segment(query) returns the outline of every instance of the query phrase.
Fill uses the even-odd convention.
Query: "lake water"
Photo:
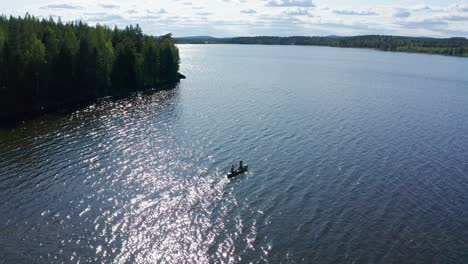
[[[26,122],[17,128],[0,130],[0,263],[160,263],[468,263],[468,59],[417,54],[389,53],[369,50],[287,46],[181,45],[182,71],[188,77],[173,90],[137,95],[122,100],[108,100],[67,115],[48,115]],[[224,178],[229,166],[242,160],[249,165],[249,172],[233,180]]]

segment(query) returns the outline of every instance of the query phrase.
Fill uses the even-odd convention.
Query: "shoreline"
[[[132,95],[133,94],[143,92],[148,92],[152,93],[167,90],[171,90],[176,88],[182,79],[186,79],[185,75],[178,73],[178,79],[172,82],[164,82],[157,86],[127,93],[122,95],[116,94],[109,95],[93,98],[77,100],[54,104],[33,106],[29,111],[0,111],[0,128],[11,128],[19,125],[25,121],[37,118],[47,114],[67,114],[86,107],[109,97],[112,100],[118,100]]]
[[[348,49],[369,50],[373,51],[393,53],[414,54],[428,55],[439,56],[454,58],[468,58],[468,55],[463,56],[451,55],[440,53],[432,53],[412,51],[396,51],[384,50],[373,48],[346,47],[329,46],[315,45],[306,45],[284,44],[257,44],[227,43],[176,43],[176,45],[201,45],[199,46],[206,45],[237,45],[250,46],[248,45],[257,46],[286,46],[309,47],[322,47],[327,48]]]
[[[468,39],[464,38],[450,38],[444,39],[392,36],[368,35],[370,36],[338,37],[308,37],[304,36],[282,37],[263,36],[249,37],[216,38],[212,37],[187,37],[175,38],[176,45],[183,44],[194,44],[198,45],[217,44],[257,45],[288,46],[313,46],[322,47],[345,48],[370,49],[380,51],[398,52],[447,56],[464,58],[468,57]]]

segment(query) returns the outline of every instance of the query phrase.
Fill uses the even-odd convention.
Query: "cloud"
[[[415,28],[422,29],[430,29],[444,27],[448,25],[449,24],[445,21],[440,20],[442,19],[423,19],[425,20],[413,21],[403,21],[399,23],[402,26],[406,28],[417,29]]]
[[[159,20],[161,17],[153,15],[146,15],[144,16],[139,16],[138,19],[141,20]]]
[[[412,14],[408,11],[403,9],[400,9],[396,11],[393,15],[393,17],[398,18],[406,18],[410,16]]]
[[[99,23],[107,25],[114,24],[120,27],[130,24],[140,24],[145,33],[159,35],[172,31],[175,35],[188,34],[208,35],[216,33],[220,36],[235,36],[264,34],[271,35],[296,35],[305,34],[336,35],[387,34],[435,37],[468,36],[465,29],[468,22],[468,0],[434,1],[412,1],[399,0],[388,3],[371,3],[367,1],[350,0],[346,2],[349,6],[343,5],[344,1],[290,0],[228,0],[211,0],[199,2],[187,0],[151,1],[143,0],[144,4],[129,4],[121,0],[92,1],[82,0],[45,0],[36,8],[37,0],[6,1],[0,8],[4,13],[18,14],[29,7],[23,6],[18,2],[31,2],[30,12],[36,12],[38,16],[46,17],[50,14],[60,15],[62,20],[71,21],[82,20],[91,24]]]
[[[290,27],[299,24],[303,23],[302,21],[294,17],[289,18],[287,17],[282,17],[267,15],[261,15],[259,20],[263,20],[265,22],[270,24],[270,26],[277,27],[275,26],[284,27]]]
[[[103,16],[107,14],[104,12],[85,12],[84,15],[89,16]]]
[[[376,12],[367,10],[336,10],[332,11],[336,14],[345,15],[364,16],[367,16],[378,15]]]
[[[455,5],[454,9],[459,12],[468,12],[468,6],[463,6]]]
[[[310,13],[308,9],[302,8],[298,8],[300,9],[292,10],[288,10],[283,12],[283,14],[290,16],[306,16],[313,17],[313,14]]]
[[[418,6],[414,6],[408,9],[411,11],[418,12],[444,12],[449,11],[447,10],[454,7],[447,7],[445,8],[441,7],[437,7],[426,5],[416,5]],[[456,6],[455,7],[456,9]]]
[[[100,5],[102,8],[111,9],[119,8],[119,5],[111,4],[100,4]]]
[[[214,13],[210,12],[198,12],[195,14],[202,16],[206,16],[211,15]]]
[[[128,21],[123,17],[119,15],[103,15],[101,16],[95,16],[88,19],[88,21],[95,22],[110,23],[110,22],[114,23],[119,22],[127,23]]]
[[[164,14],[169,13],[163,8],[162,8],[157,11],[153,11],[149,9],[146,9],[146,12],[150,14]]]
[[[333,22],[329,22],[325,23],[320,23],[320,26],[330,28],[335,28],[344,29],[342,28],[357,30],[362,30],[366,31],[369,30],[369,26],[367,24],[357,23],[349,24]]]
[[[273,7],[315,7],[315,4],[310,0],[271,0],[267,2],[266,6]]]
[[[49,5],[41,7],[41,9],[82,9],[83,7],[75,5],[65,4],[49,4]]]
[[[450,15],[446,16],[443,16],[439,18],[443,21],[468,21],[468,16],[464,15],[466,16],[454,15]]]
[[[254,10],[252,9],[249,9],[245,10],[241,10],[240,12],[243,14],[253,14],[258,13]]]
[[[446,15],[442,16],[439,16],[427,19],[418,20],[404,21],[398,23],[403,27],[413,29],[424,29],[442,32],[447,32],[454,31],[448,28],[451,22],[461,22],[468,21],[468,16],[458,15]],[[463,31],[457,31],[460,32],[465,32]]]
[[[432,10],[431,7],[430,7],[426,5],[422,6],[415,6],[411,8],[411,10],[416,12],[421,11],[427,11]]]

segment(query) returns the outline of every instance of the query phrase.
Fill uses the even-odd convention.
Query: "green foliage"
[[[5,33],[3,28],[1,26],[0,29],[0,54],[1,52],[2,51],[5,40]]]
[[[153,83],[157,83],[159,80],[157,79],[160,74],[160,63],[159,65],[160,57],[160,51],[159,46],[152,42],[150,42],[145,45],[143,52],[144,61],[143,62],[143,66],[144,70],[143,75],[143,81],[145,85]]]
[[[71,55],[75,55],[77,51],[79,48],[79,42],[75,35],[74,31],[70,27],[66,27],[65,30],[62,44],[64,49],[70,52]]]
[[[63,23],[59,20],[55,22],[52,18],[40,20],[28,14],[23,17],[0,17],[0,117],[6,113],[18,113],[35,111],[43,107],[54,107],[67,104],[88,101],[99,97],[111,95],[122,95],[174,81],[178,79],[179,59],[178,51],[170,34],[157,38],[145,36],[138,25],[129,26],[124,29],[110,29],[104,26],[91,27],[81,22]]]
[[[43,38],[42,42],[43,42],[46,48],[46,53],[47,61],[50,62],[56,56],[57,56],[59,49],[59,42],[56,35],[55,31],[53,30],[48,26],[46,26],[46,27],[43,34]]]
[[[29,63],[35,68],[37,68],[37,72],[39,71],[39,67],[44,63],[45,55],[45,47],[44,45],[37,37],[33,36],[30,42],[30,46],[27,50],[25,56],[27,63]]]
[[[2,61],[4,56],[3,56],[5,40],[5,32],[3,28],[1,26],[0,29],[0,66],[1,64],[2,66]],[[2,71],[1,65],[0,67],[0,78],[1,76],[1,69]]]

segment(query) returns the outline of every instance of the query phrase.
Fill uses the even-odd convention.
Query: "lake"
[[[468,59],[439,56],[321,47],[217,45],[180,45],[181,72],[187,76],[174,90],[136,94],[126,99],[114,100],[108,99],[69,114],[51,114],[25,122],[21,126],[0,131],[0,263],[166,263],[468,263]],[[237,164],[240,160],[249,165],[249,172],[231,180],[225,178],[231,164]]]

